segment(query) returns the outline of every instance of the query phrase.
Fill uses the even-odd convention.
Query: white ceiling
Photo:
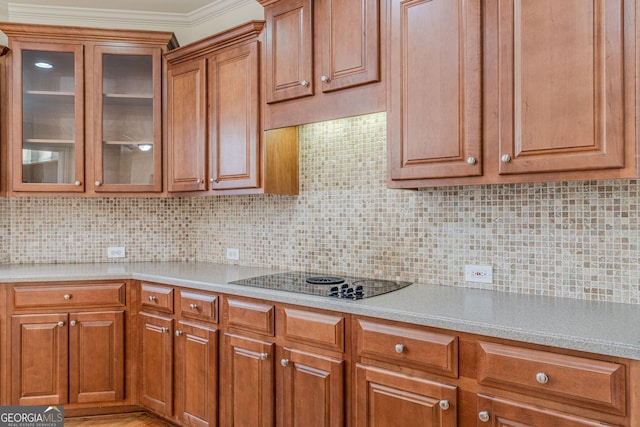
[[[54,6],[95,9],[130,10],[152,12],[171,13],[188,14],[212,3],[217,3],[213,0],[107,0],[109,1],[101,0],[9,0],[5,3],[24,5],[40,5],[49,7]]]

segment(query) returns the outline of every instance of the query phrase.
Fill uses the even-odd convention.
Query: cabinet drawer
[[[344,337],[345,321],[344,317],[335,315],[290,308],[283,309],[283,326],[285,339],[306,344],[322,347],[340,352],[344,352]]]
[[[524,393],[550,398],[554,396],[584,407],[595,408],[618,414],[625,414],[625,366],[620,364],[523,348],[495,343],[479,342],[478,367],[478,380],[480,384],[519,390]]]
[[[362,320],[357,321],[357,346],[359,356],[372,358],[416,368],[435,373],[452,377],[458,377],[458,336],[425,331],[421,329],[403,326],[398,326]]]
[[[180,313],[182,317],[193,318],[218,323],[218,300],[217,295],[192,292],[182,290],[180,293]]]
[[[13,287],[13,306],[17,309],[35,308],[66,307],[126,306],[126,287],[124,281],[114,283],[89,283],[67,284],[47,284],[17,285]]]
[[[265,303],[235,299],[233,298],[225,298],[225,319],[228,326],[262,334],[271,336],[275,336],[275,309],[274,305]]]
[[[169,287],[146,283],[142,283],[141,288],[141,303],[143,308],[169,313],[173,313],[174,309],[174,305],[173,301],[174,297],[174,292],[173,288]]]

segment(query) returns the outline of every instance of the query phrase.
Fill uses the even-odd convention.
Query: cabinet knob
[[[192,310],[196,310],[198,309],[198,305],[194,303],[191,303],[189,306],[190,309]]]
[[[259,358],[260,360],[264,360],[268,359],[268,353],[261,353],[259,354]]]
[[[177,330],[175,332],[175,336],[178,337],[179,337],[183,335],[183,331]]]
[[[199,184],[203,183],[203,179],[198,179],[197,178],[196,183]]]
[[[212,184],[216,182],[217,181],[213,178],[210,178],[209,182]]]
[[[309,86],[309,82],[307,80],[303,80],[300,82],[301,86],[307,87]]]
[[[156,301],[157,299],[154,295],[150,295],[148,298],[149,301],[152,302]]]
[[[72,296],[70,294],[66,294],[62,297],[66,300],[70,300]]]
[[[440,408],[443,410],[447,410],[450,408],[450,404],[448,400],[441,400],[439,403]]]
[[[62,327],[66,324],[62,321],[60,321],[56,324],[60,327]]]
[[[285,367],[289,364],[289,360],[284,358],[280,360],[282,361],[280,362],[283,367]]]
[[[162,333],[167,333],[169,332],[169,328],[165,327],[162,327],[161,330]]]
[[[321,78],[321,80],[324,84],[325,83],[329,82],[330,79],[325,75],[324,74]]]
[[[482,422],[487,422],[490,420],[490,416],[488,411],[482,411],[478,413],[478,419]]]
[[[102,185],[101,181],[95,181],[95,185],[96,187],[100,187]]]
[[[70,321],[70,326],[76,326],[76,322],[77,323],[75,320],[71,320],[73,321]]]
[[[547,384],[549,380],[548,376],[543,372],[540,372],[536,374],[536,381],[541,384]]]
[[[466,160],[467,164],[472,165],[476,164],[477,162],[476,158],[472,156],[469,156]]]
[[[395,347],[395,351],[400,354],[403,353],[404,349],[404,345],[402,344],[396,344]]]
[[[503,154],[501,157],[501,162],[505,163],[509,163],[511,160],[511,156],[508,154]]]
[[[75,186],[81,186],[82,183],[80,182],[82,181],[76,180],[74,183]]]

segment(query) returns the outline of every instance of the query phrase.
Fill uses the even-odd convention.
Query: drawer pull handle
[[[148,299],[151,303],[152,302],[156,301],[157,299],[155,296],[151,295],[148,297]]]
[[[487,422],[490,420],[490,416],[488,411],[482,411],[478,413],[478,417],[481,422]]]
[[[289,364],[289,360],[284,358],[280,360],[282,361],[280,362],[283,367],[285,367]]]
[[[541,372],[536,374],[536,381],[541,384],[547,384],[549,380],[548,376],[545,373]]]
[[[268,353],[261,353],[259,354],[259,358],[260,360],[264,360],[268,359]]]
[[[402,344],[397,344],[396,343],[395,348],[396,353],[400,354],[404,352],[404,345]]]
[[[196,310],[198,309],[198,305],[194,303],[191,303],[189,306],[191,310]]]
[[[169,330],[170,329],[166,327],[162,327],[161,330],[162,333],[167,333]]]
[[[66,300],[70,300],[72,296],[70,294],[66,294],[62,297]]]
[[[62,321],[59,321],[57,324],[57,326],[62,327],[66,324]]]
[[[70,326],[76,326],[76,322],[77,324],[76,320],[72,320],[71,322],[70,320]]]
[[[175,336],[178,337],[182,336],[183,335],[183,331],[178,330],[176,331],[175,332]]]
[[[449,401],[447,400],[441,400],[439,403],[440,408],[443,410],[448,410],[450,407]]]

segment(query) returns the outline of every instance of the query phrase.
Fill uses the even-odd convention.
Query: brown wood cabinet
[[[160,193],[162,189],[162,54],[177,45],[172,33],[143,31],[102,30],[81,28],[9,23],[2,23],[2,30],[9,38],[7,85],[9,89],[6,102],[9,127],[6,137],[7,153],[6,161],[9,195],[65,193],[82,195]]]
[[[348,0],[258,0],[265,8],[266,29],[265,48],[265,85],[266,95],[265,128],[270,129],[381,111],[385,108],[384,84],[382,77],[384,65],[380,62],[384,44],[380,26],[385,14],[379,0],[352,1]]]
[[[10,403],[22,405],[52,405],[65,404],[88,407],[98,404],[123,404],[127,398],[126,393],[125,345],[127,334],[125,327],[126,303],[124,297],[125,283],[112,283],[37,285],[14,285],[10,290],[13,302],[11,310],[11,380]],[[91,288],[95,289],[95,296],[104,297],[100,302],[86,291]],[[39,304],[46,296],[47,303]]]
[[[553,0],[423,1],[392,0],[388,24],[390,76],[388,122],[388,186],[394,188],[410,188],[443,185],[637,177],[635,157],[635,27],[636,3],[632,1],[608,2],[565,1],[561,6]]]
[[[298,157],[297,134],[295,129],[287,129],[263,135],[261,123],[261,107],[260,66],[262,21],[254,21],[175,50],[166,55],[168,62],[168,123],[169,129],[168,154],[168,191],[174,193],[207,194],[256,193],[298,194]]]
[[[217,425],[218,415],[218,361],[217,296],[213,294],[181,290],[177,291],[172,287],[144,282],[140,284],[141,318],[142,333],[141,337],[141,380],[140,403],[157,414],[171,419],[183,425],[203,427]]]

